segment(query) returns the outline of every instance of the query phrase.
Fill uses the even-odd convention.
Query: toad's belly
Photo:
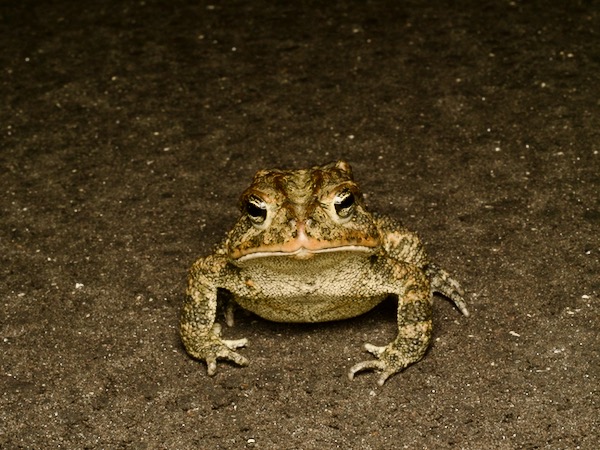
[[[373,260],[363,252],[334,252],[336,253],[319,254],[307,260],[282,257],[270,257],[257,259],[248,264],[239,266],[243,286],[232,290],[237,303],[242,307],[268,320],[283,322],[319,322],[344,319],[360,315],[370,310],[384,299],[388,292],[381,285],[377,270],[373,270]]]
[[[242,297],[235,297],[236,302],[242,307],[268,320],[279,322],[320,322],[345,319],[363,314],[370,310],[382,301],[387,295],[381,295],[370,297],[351,297],[329,296],[318,294],[307,294],[302,296],[258,298]]]

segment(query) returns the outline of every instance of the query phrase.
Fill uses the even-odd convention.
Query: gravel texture
[[[0,278],[0,448],[135,449],[597,449],[599,444],[600,306],[600,9],[594,1],[307,1],[295,2],[115,1],[79,2],[22,0],[0,5]],[[189,267],[198,256],[207,255],[237,218],[237,198],[256,170],[273,167],[305,167],[341,158],[349,160],[373,210],[395,217],[422,235],[433,258],[466,286],[471,317],[465,318],[441,297],[435,299],[434,342],[424,360],[377,387],[375,374],[362,374],[350,383],[345,374],[351,365],[368,357],[360,347],[365,341],[381,345],[393,338],[396,316],[391,300],[358,319],[317,325],[274,324],[244,313],[224,335],[249,337],[247,368],[223,364],[214,378],[207,377],[205,365],[187,357],[178,337],[178,317]]]

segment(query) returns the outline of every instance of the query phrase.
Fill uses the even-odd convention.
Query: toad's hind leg
[[[470,315],[464,298],[464,291],[458,282],[451,277],[449,273],[434,264],[429,264],[425,270],[430,281],[432,293],[437,292],[443,295],[452,301],[465,317]]]

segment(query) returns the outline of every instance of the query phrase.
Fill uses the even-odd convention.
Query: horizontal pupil
[[[337,201],[336,204],[336,208],[338,209],[342,209],[350,207],[354,202],[354,197],[352,193],[348,192],[344,192],[340,194],[338,203]]]
[[[342,199],[340,203],[339,203],[342,208],[346,208],[350,206],[353,202],[353,196],[350,194],[346,194],[345,198]]]
[[[247,203],[247,213],[251,216],[264,219],[266,216],[266,209],[260,200],[254,198],[250,198]]]

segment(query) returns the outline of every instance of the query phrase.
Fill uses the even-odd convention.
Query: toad
[[[339,161],[302,170],[265,170],[257,172],[250,187],[243,192],[240,200],[241,216],[214,253],[195,262],[190,271],[186,298],[181,312],[180,333],[186,351],[194,358],[206,362],[209,376],[216,373],[218,359],[228,360],[244,367],[249,361],[237,351],[247,343],[246,339],[231,340],[221,338],[221,326],[215,322],[218,301],[223,297],[267,320],[282,322],[321,322],[351,318],[369,311],[390,295],[397,299],[397,337],[385,346],[365,344],[365,348],[375,359],[358,363],[349,369],[349,378],[362,371],[373,370],[381,372],[377,383],[382,386],[387,379],[423,357],[430,343],[432,332],[432,296],[435,291],[450,299],[465,316],[469,315],[461,286],[445,271],[430,261],[418,236],[393,219],[369,212],[348,163]],[[233,324],[233,308],[227,307],[225,317],[228,326]]]

